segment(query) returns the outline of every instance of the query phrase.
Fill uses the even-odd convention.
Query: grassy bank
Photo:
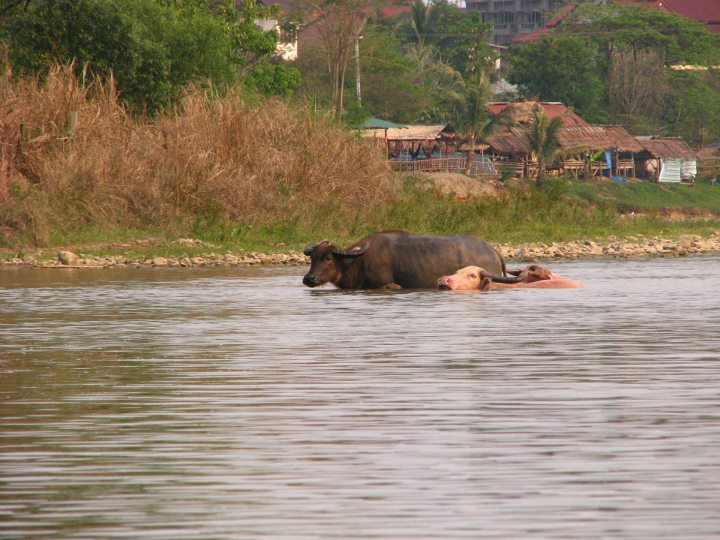
[[[499,190],[496,196],[462,200],[437,190],[421,178],[391,175],[374,143],[345,130],[331,120],[278,100],[250,104],[234,91],[210,93],[190,90],[179,107],[153,118],[136,118],[123,111],[112,84],[95,81],[78,84],[67,69],[58,68],[45,80],[0,78],[0,149],[0,250],[25,253],[38,248],[81,246],[85,252],[142,252],[165,256],[191,255],[208,250],[201,244],[192,246],[173,244],[171,240],[188,237],[210,242],[218,249],[238,251],[286,252],[326,238],[345,244],[376,230],[397,228],[423,233],[474,232],[496,243],[560,242],[642,234],[672,237],[686,233],[706,235],[720,228],[720,185],[668,186],[640,183],[552,181],[541,188],[525,183]],[[77,129],[67,122],[77,112]],[[146,243],[131,243],[138,239],[157,239]]]
[[[443,195],[431,190],[416,189],[411,178],[404,189],[399,189],[390,202],[357,212],[345,211],[339,206],[330,204],[316,207],[316,212],[301,212],[295,209],[274,223],[260,224],[244,224],[214,216],[199,220],[181,235],[207,242],[194,245],[172,242],[176,237],[163,228],[126,230],[85,228],[74,235],[57,236],[55,246],[81,246],[81,252],[88,254],[125,254],[130,258],[153,256],[178,258],[216,252],[248,252],[281,253],[301,250],[304,246],[326,238],[345,245],[376,230],[396,228],[431,234],[471,232],[481,235],[496,244],[515,244],[565,242],[580,239],[622,238],[639,235],[675,238],[683,234],[696,234],[707,237],[720,229],[720,219],[668,219],[663,212],[630,215],[619,213],[614,203],[605,202],[597,206],[577,200],[573,186],[562,182],[552,183],[542,189],[503,190],[497,198],[458,200],[453,195]],[[149,242],[132,243],[137,238],[153,238]],[[48,250],[48,256],[53,257],[53,250]]]

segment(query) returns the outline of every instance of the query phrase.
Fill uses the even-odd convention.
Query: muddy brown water
[[[585,289],[455,293],[427,291],[345,292],[326,288],[311,290],[300,285],[305,268],[65,270],[3,270],[0,274],[0,538],[256,538],[269,539],[358,538],[717,539],[720,535],[720,261],[717,257],[623,261],[579,261],[550,264],[556,272],[584,281]]]

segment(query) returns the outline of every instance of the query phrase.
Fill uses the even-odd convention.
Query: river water
[[[305,268],[54,270],[0,270],[0,538],[104,538],[417,539],[421,538],[574,539],[720,539],[720,261],[717,257],[620,261],[591,260],[550,264],[555,271],[585,282],[584,290],[508,290],[489,293],[420,291],[346,292],[325,288],[310,290],[300,284]]]

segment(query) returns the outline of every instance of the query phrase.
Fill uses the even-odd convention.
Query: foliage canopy
[[[0,38],[8,47],[11,65],[18,75],[46,73],[52,63],[73,63],[79,75],[85,68],[100,76],[112,73],[123,100],[135,109],[153,112],[175,101],[189,82],[206,80],[218,85],[232,82],[242,74],[250,85],[271,93],[286,94],[297,86],[298,73],[283,66],[268,67],[265,63],[274,50],[277,38],[274,32],[263,32],[255,23],[255,18],[271,15],[270,11],[249,1],[244,3],[240,13],[232,0],[118,0],[111,2],[100,0],[32,0],[10,6],[0,24]],[[273,74],[273,84],[268,84],[268,72]]]

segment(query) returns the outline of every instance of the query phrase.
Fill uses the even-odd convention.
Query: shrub
[[[285,219],[315,220],[325,206],[352,215],[390,198],[387,167],[372,141],[363,140],[324,117],[319,118],[276,97],[252,106],[233,90],[221,97],[192,87],[176,106],[152,119],[129,115],[119,101],[113,81],[91,80],[83,84],[76,82],[71,66],[53,68],[43,81],[34,77],[0,79],[0,118],[4,118],[0,139],[3,159],[0,174],[0,221],[7,236],[22,234],[36,242],[47,242],[47,229],[59,228],[71,230],[116,225],[137,228],[157,227],[171,234],[186,230],[205,215],[232,224],[263,224]],[[78,111],[77,133],[69,137],[66,132],[70,111]]]

